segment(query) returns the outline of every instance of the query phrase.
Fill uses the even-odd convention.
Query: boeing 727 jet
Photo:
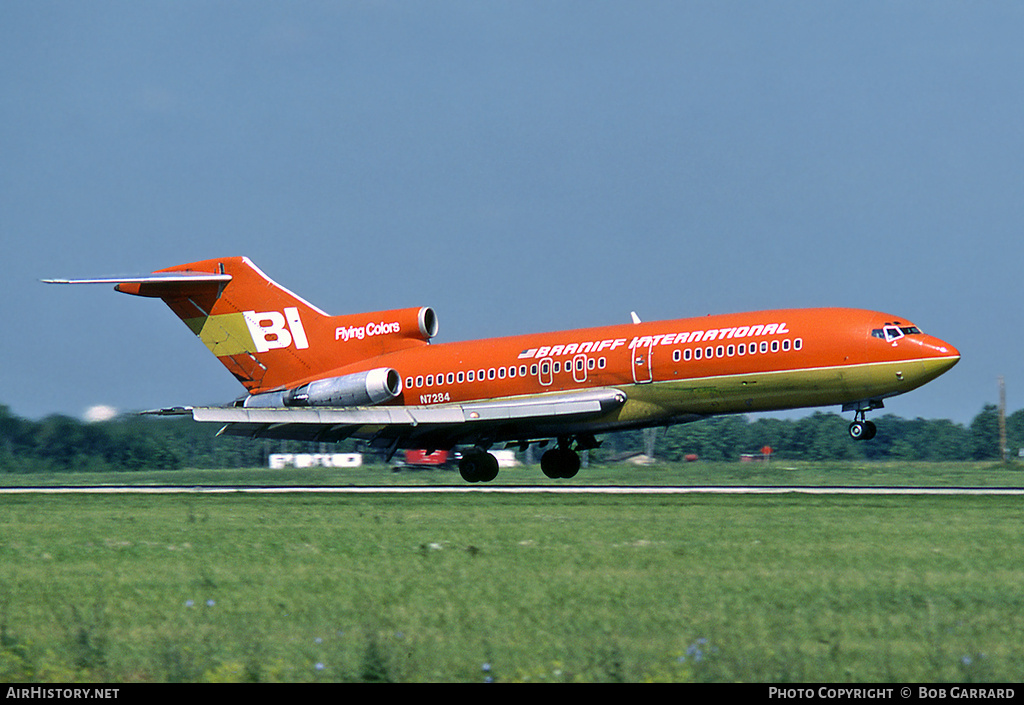
[[[541,455],[541,470],[550,477],[573,477],[581,467],[578,451],[598,447],[597,434],[687,422],[714,415],[836,405],[855,414],[848,433],[856,440],[870,439],[876,432],[866,413],[882,407],[884,399],[913,390],[952,368],[961,358],[954,346],[926,334],[905,318],[866,310],[829,308],[763,311],[654,322],[634,322],[611,326],[431,345],[439,323],[428,306],[333,317],[274,282],[245,257],[231,257],[180,265],[139,277],[45,281],[52,283],[109,283],[122,293],[162,299],[248,391],[230,406],[175,408],[161,412],[189,414],[197,421],[224,424],[219,433],[246,437],[332,442],[355,437],[391,455],[399,448],[438,449],[468,446],[458,467],[466,481],[492,481],[498,474],[497,460],[488,451],[497,445],[555,444]]]

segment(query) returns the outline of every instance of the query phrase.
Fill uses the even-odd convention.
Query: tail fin
[[[115,289],[123,293],[162,299],[251,394],[292,387],[369,358],[397,350],[426,344],[437,331],[436,317],[430,308],[403,309],[373,313],[331,316],[270,279],[246,257],[231,257],[178,265],[143,277],[95,280],[58,280],[62,283],[116,283]]]

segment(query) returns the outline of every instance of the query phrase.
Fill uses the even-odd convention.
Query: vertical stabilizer
[[[52,283],[114,283],[118,292],[162,299],[251,394],[291,387],[373,357],[404,348],[423,345],[436,333],[436,317],[430,308],[405,309],[372,313],[331,316],[270,279],[246,257],[230,257],[183,264],[140,277],[79,280],[47,280]]]

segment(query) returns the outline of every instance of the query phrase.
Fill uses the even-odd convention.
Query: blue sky
[[[440,341],[626,322],[632,309],[648,320],[780,307],[851,306],[891,312],[960,347],[962,363],[931,385],[886,404],[892,414],[967,421],[997,397],[997,377],[1005,376],[1010,410],[1024,407],[1021,319],[1024,203],[1024,5],[1017,2],[449,2],[32,1],[0,3],[0,312],[0,401],[20,415],[79,414],[96,403],[125,410],[229,401],[244,391],[161,303],[113,293],[108,287],[53,287],[37,283],[43,277],[141,273],[192,260],[245,253],[276,280],[333,314],[430,304],[440,314]]]

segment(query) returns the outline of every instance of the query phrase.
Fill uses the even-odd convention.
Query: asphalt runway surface
[[[230,493],[267,494],[457,494],[473,493],[494,494],[557,494],[652,495],[709,494],[802,494],[825,495],[950,495],[954,496],[987,495],[1024,496],[1024,487],[968,487],[846,486],[585,486],[468,484],[451,486],[260,486],[234,485],[230,486],[128,485],[106,486],[36,486],[0,488],[0,494],[226,494]]]

